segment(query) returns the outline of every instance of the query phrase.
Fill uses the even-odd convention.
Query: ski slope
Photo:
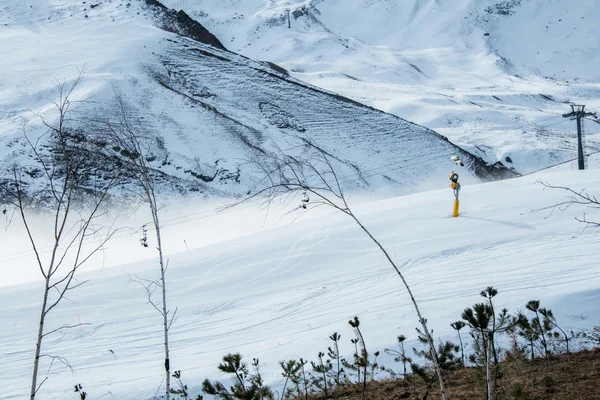
[[[199,248],[169,255],[168,286],[169,309],[179,308],[171,332],[171,369],[182,371],[185,381],[196,394],[204,378],[223,378],[217,372],[217,365],[224,354],[238,351],[248,358],[258,357],[267,382],[276,386],[281,383],[278,361],[293,358],[315,359],[318,351],[326,350],[330,333],[341,332],[342,353],[351,357],[353,332],[346,322],[357,314],[370,352],[393,346],[398,333],[409,337],[408,349],[415,345],[416,316],[401,282],[377,248],[355,224],[343,215],[323,211],[319,214],[309,213],[293,223],[284,219],[280,226]],[[453,198],[450,188],[373,202],[363,201],[353,209],[358,217],[385,246],[400,265],[436,337],[455,340],[450,323],[458,319],[462,310],[480,300],[478,292],[491,284],[499,290],[496,305],[514,312],[534,298],[553,310],[564,329],[587,329],[600,324],[600,270],[597,253],[600,237],[597,229],[587,228],[573,219],[585,213],[589,220],[600,219],[599,211],[574,207],[564,210],[540,210],[564,200],[564,192],[542,188],[538,180],[585,190],[597,195],[600,191],[597,170],[548,172],[500,182],[463,186],[460,218],[449,217]],[[47,337],[43,352],[68,358],[74,372],[56,364],[40,393],[42,400],[73,398],[72,386],[81,382],[91,399],[152,399],[160,386],[163,372],[161,318],[147,302],[143,290],[128,280],[130,275],[154,279],[158,272],[157,259],[149,259],[79,275],[79,279],[90,281],[75,291],[49,318],[48,330],[64,324],[89,324]],[[2,399],[21,399],[27,396],[41,288],[39,282],[0,287],[0,347]],[[182,226],[165,228],[164,236],[181,242]],[[188,238],[203,227],[196,221],[184,229]],[[243,218],[225,223],[231,233],[245,223]],[[261,215],[265,210],[245,209],[248,215]],[[11,233],[11,227],[0,233],[0,243]],[[383,364],[392,368],[393,361],[384,357]],[[165,210],[182,207],[172,203]],[[218,215],[211,225],[220,226]],[[107,252],[117,250],[109,245]]]
[[[597,66],[600,62],[600,29],[594,17],[598,4],[596,0],[585,0],[572,4],[559,0],[406,0],[400,1],[366,0],[165,0],[165,5],[186,11],[219,37],[228,48],[252,58],[276,62],[289,70],[295,77],[425,126],[441,133],[460,146],[492,163],[500,161],[522,173],[527,173],[571,158],[576,152],[573,122],[562,119],[561,115],[569,111],[569,104],[585,104],[591,111],[600,111],[600,75]],[[600,125],[586,120],[590,152],[600,149]],[[289,30],[285,10],[290,9],[291,25]]]

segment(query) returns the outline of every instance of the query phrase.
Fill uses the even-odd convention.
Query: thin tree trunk
[[[492,383],[491,369],[492,359],[492,348],[493,344],[492,337],[493,334],[491,332],[487,332],[487,343],[485,343],[486,353],[486,367],[487,389],[487,400],[493,400]]]
[[[461,337],[460,332],[461,331],[457,330],[458,335],[461,348],[461,353],[462,357],[463,367],[465,367],[465,360],[464,353],[464,349]]]
[[[495,343],[496,322],[494,306],[491,298],[489,298],[489,302],[492,314],[492,329],[490,337],[491,341],[491,346],[493,354],[494,359],[494,363],[497,367],[498,363],[498,358]]]
[[[428,342],[432,355],[432,359],[439,381],[442,398],[442,400],[446,400],[446,396],[444,383],[442,373],[434,343],[426,324],[426,319],[422,317],[420,310],[409,286],[404,277],[387,252],[384,248],[371,234],[354,215],[351,211],[349,214],[361,228],[382,251],[401,279],[408,292],[419,319],[419,321],[422,326]]]
[[[166,379],[166,392],[165,399],[170,400],[170,360],[169,355],[168,322],[166,294],[165,266],[163,257],[161,237],[158,215],[158,211],[154,202],[153,201],[152,208],[153,218],[155,227],[157,240],[161,273],[162,297],[162,304],[164,332],[165,365]]]
[[[360,337],[362,349],[361,350],[362,355],[364,364],[363,371],[363,384],[362,397],[364,400],[365,390],[366,392],[367,378],[368,356],[368,354],[365,343],[364,338],[360,329],[357,325],[356,329]]]
[[[305,394],[305,399],[308,400],[309,398],[308,392],[308,388],[305,371],[304,364],[302,366],[303,379]]]
[[[336,384],[339,388],[340,382],[340,376],[341,372],[340,367],[340,355],[339,351],[338,340],[335,340],[335,346],[337,358],[337,373]]]
[[[488,297],[491,310],[492,314],[492,330],[490,334],[491,347],[494,359],[494,367],[493,386],[495,392],[497,384],[499,365],[499,361],[495,342],[496,324],[496,317],[492,299],[492,297]]]
[[[285,379],[284,385],[282,391],[281,399],[284,400],[286,396],[285,395],[285,391],[289,378],[289,372],[287,377],[286,375],[286,381]]]
[[[531,354],[531,360],[535,359],[534,358],[534,345],[533,340],[530,340]]]
[[[547,344],[545,337],[544,327],[537,310],[535,310],[535,313],[538,325],[540,332],[540,337],[544,350],[544,355],[546,360],[548,360],[549,356]]]
[[[34,400],[37,392],[37,379],[41,349],[43,334],[44,325],[46,313],[46,309],[49,291],[49,281],[50,280],[46,279],[42,310],[40,314],[40,319],[37,339],[36,343],[36,347],[32,380],[30,399]]]
[[[328,389],[326,373],[324,372],[323,371],[324,386],[324,391],[325,399],[329,398],[328,397]],[[323,368],[323,364],[321,359],[321,365]],[[322,370],[324,371],[326,370]]]

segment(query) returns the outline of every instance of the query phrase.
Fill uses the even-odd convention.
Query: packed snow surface
[[[290,224],[295,212],[278,227],[176,254],[168,250],[169,266],[167,274],[169,308],[178,312],[171,329],[171,369],[182,371],[186,383],[197,393],[203,378],[222,379],[216,368],[223,354],[240,351],[247,358],[259,357],[267,382],[278,386],[280,379],[278,361],[293,358],[315,359],[318,352],[326,350],[329,335],[336,331],[342,334],[342,351],[348,358],[352,353],[350,319],[359,315],[369,352],[392,347],[398,334],[405,334],[414,346],[417,317],[401,281],[376,246],[348,216],[321,210],[317,217],[311,212]],[[578,330],[600,325],[600,271],[597,254],[600,238],[597,229],[586,229],[575,217],[600,220],[599,212],[575,206],[567,209],[546,209],[567,199],[563,190],[544,188],[537,180],[598,194],[600,189],[597,170],[548,172],[500,182],[464,186],[461,195],[461,216],[450,218],[453,197],[450,188],[372,202],[364,201],[353,209],[360,220],[385,247],[400,266],[437,338],[456,339],[449,324],[460,318],[461,310],[481,300],[478,292],[490,285],[500,290],[495,304],[515,312],[534,298],[553,310],[563,328]],[[46,337],[42,353],[65,357],[73,367],[73,372],[56,362],[39,396],[44,399],[71,399],[73,385],[81,382],[91,399],[152,399],[161,385],[163,368],[162,319],[148,303],[142,288],[130,281],[130,277],[155,279],[159,268],[150,241],[146,260],[78,275],[80,280],[89,280],[49,315],[47,331],[65,324],[87,324]],[[26,398],[34,352],[37,319],[43,288],[40,282],[0,287],[0,358],[3,364],[0,379],[3,400]],[[205,223],[189,217],[189,224],[164,228],[164,236],[180,242]],[[217,228],[223,220],[232,233],[244,223],[242,218],[230,222],[216,215],[210,224]],[[0,243],[15,232],[17,220],[0,233]],[[247,215],[260,215],[265,212],[248,207]],[[45,358],[41,372],[44,377],[49,363]],[[394,367],[392,359],[383,358],[385,366]],[[164,212],[182,205],[170,204]],[[117,251],[109,245],[106,252]]]

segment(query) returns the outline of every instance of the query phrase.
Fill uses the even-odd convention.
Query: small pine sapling
[[[535,317],[532,319],[531,324],[534,329],[538,331],[538,338],[544,350],[544,357],[548,360],[550,355],[546,338],[547,333],[551,332],[552,328],[550,323],[548,320],[540,318],[540,300],[531,300],[526,304],[526,308],[535,314]]]
[[[457,331],[458,336],[460,345],[462,365],[465,366],[465,361],[464,348],[460,332],[460,330],[466,326],[465,322],[459,320],[452,323],[451,326],[453,329]]]
[[[328,338],[333,341],[333,348],[328,346],[328,357],[336,362],[337,366],[336,370],[332,371],[334,379],[336,385],[339,386],[341,381],[342,375],[344,374],[344,370],[341,364],[341,358],[339,350],[339,340],[341,339],[341,335],[335,332]]]
[[[496,391],[499,374],[499,363],[498,350],[496,344],[497,338],[500,334],[504,334],[508,332],[512,329],[512,321],[506,308],[501,310],[498,314],[495,313],[494,304],[492,299],[498,294],[498,290],[490,286],[480,292],[480,295],[485,298],[488,302],[486,310],[480,308],[480,312],[487,312],[489,315],[489,322],[487,326],[484,330],[480,331],[482,339],[480,349],[484,350],[486,369],[486,375],[488,379],[488,398],[491,398]],[[493,370],[493,381],[491,378],[491,360],[493,360],[494,369]],[[486,318],[484,318],[479,322],[483,323]]]
[[[553,313],[550,309],[543,308],[539,308],[539,312],[544,318],[544,325],[556,328],[563,335],[566,346],[566,353],[569,354],[570,350],[569,344],[570,340],[574,338],[574,334],[572,331],[570,336],[559,326]],[[554,337],[559,336],[558,332],[553,332],[555,333]]]
[[[428,397],[429,392],[432,388],[436,376],[435,371],[432,371],[429,367],[415,363],[416,362],[410,362],[410,367],[412,374],[407,376],[407,380],[412,381],[413,386],[413,390],[415,393],[417,389],[416,385],[417,381],[416,377],[420,378],[425,385],[426,386],[424,394],[417,397],[425,399]]]
[[[285,379],[284,385],[281,393],[280,400],[292,397],[294,394],[294,389],[296,389],[297,399],[301,397],[299,386],[300,378],[300,372],[302,365],[298,361],[294,360],[289,360],[287,361],[280,361],[280,365],[282,369],[282,375]],[[290,381],[296,386],[293,388],[288,388],[287,386]]]
[[[490,353],[491,347],[489,341],[492,340],[490,325],[494,317],[492,310],[489,304],[481,303],[477,303],[471,308],[466,308],[462,314],[462,317],[471,328],[471,333],[475,343],[474,346],[477,354],[470,360],[476,362],[478,356],[485,366],[487,386],[486,385],[487,399],[491,400],[493,393],[492,387],[491,368],[492,357]]]
[[[304,390],[305,400],[308,400],[310,387],[309,386],[309,381],[306,376],[306,374],[305,365],[309,362],[301,358],[300,358],[299,362],[301,366],[302,376],[302,381],[304,386]]]
[[[437,349],[437,353],[439,365],[442,370],[450,370],[459,365],[460,365],[460,359],[456,356],[460,347],[449,341],[444,342],[439,342]],[[427,346],[426,348],[420,350],[413,348],[415,355],[422,357],[427,360],[430,366],[433,366],[433,358],[431,352]],[[424,345],[428,344],[426,336],[417,328],[419,342]]]
[[[330,385],[328,375],[332,369],[332,365],[329,359],[324,361],[323,357],[326,355],[322,352],[318,352],[318,363],[311,361],[311,365],[315,373],[319,375],[313,378],[313,382],[314,386],[323,392],[326,399],[328,398],[328,389]]]
[[[377,362],[377,358],[379,357],[380,353],[381,352],[377,351],[372,354],[374,354],[374,358],[372,363],[371,364],[371,380],[372,382],[375,378],[375,370],[378,369],[385,370],[382,366],[381,368]]]
[[[174,372],[172,376],[179,388],[175,388],[171,387],[169,392],[172,394],[179,395],[179,397],[185,400],[193,400],[189,395],[188,386],[184,384],[181,378],[181,371],[178,370]],[[195,400],[202,400],[204,396],[198,395]]]
[[[480,292],[480,295],[488,300],[488,303],[490,307],[492,317],[491,321],[492,325],[491,330],[491,334],[488,335],[491,341],[490,347],[492,348],[494,360],[494,363],[497,367],[498,363],[498,357],[495,342],[496,323],[494,306],[492,299],[499,293],[496,289],[491,286]]]
[[[394,361],[398,362],[402,362],[403,366],[403,371],[402,376],[406,379],[407,373],[407,364],[411,365],[412,359],[406,356],[406,353],[404,345],[406,338],[404,335],[400,335],[397,337],[399,350],[391,349],[383,349],[386,353],[394,356]]]
[[[494,304],[492,299],[498,294],[498,290],[490,286],[480,292],[480,295],[488,300],[488,303],[491,310],[492,317],[491,321],[492,325],[488,335],[490,342],[488,346],[492,351],[494,366],[494,389],[496,388],[499,372],[499,362],[497,341],[497,337],[501,334],[505,334],[512,330],[512,320],[509,315],[507,309],[502,309],[497,315],[495,312]]]
[[[252,391],[258,395],[258,398],[262,400],[267,399],[273,399],[274,397],[273,393],[269,387],[264,384],[264,381],[260,372],[259,362],[259,358],[253,358],[252,366],[254,367],[254,374],[249,375],[251,386]]]
[[[410,362],[410,367],[412,374],[406,377],[413,383],[413,391],[416,391],[416,382],[418,377],[425,385],[425,393],[417,397],[422,398],[427,398],[430,390],[432,389],[437,373],[437,368],[433,367],[432,359],[433,359],[430,348],[428,346],[424,349],[418,349],[414,347],[412,349],[415,356],[423,357],[427,362],[424,366],[415,362]],[[419,328],[415,328],[418,334],[417,339],[423,345],[428,345],[428,338]],[[440,355],[436,353],[438,358],[438,362],[441,361]],[[434,334],[431,331],[429,335]],[[441,364],[437,365],[441,368]]]
[[[464,310],[461,316],[463,319],[471,329],[471,335],[475,342],[474,344],[475,354],[470,357],[470,361],[471,361],[477,364],[486,359],[487,343],[486,344],[487,336],[486,332],[489,330],[492,317],[492,312],[490,306],[484,303],[477,303],[472,308],[468,308]]]
[[[364,338],[360,329],[360,322],[357,316],[355,316],[354,319],[347,321],[354,329],[357,336],[358,342],[360,345],[360,355],[357,351],[354,355],[355,360],[355,364],[358,368],[362,368],[363,380],[363,385],[362,396],[364,399],[364,394],[366,390],[367,378],[367,368],[369,365],[368,353],[364,339]]]
[[[516,317],[513,318],[513,324],[515,328],[518,335],[527,341],[527,345],[530,349],[531,353],[531,360],[535,359],[535,344],[539,337],[539,331],[532,325],[527,317],[521,312],[519,312]]]
[[[74,386],[74,392],[78,393],[80,398],[80,400],[86,400],[87,398],[87,394],[84,390],[83,392],[83,388],[81,384],[78,384]]]
[[[450,341],[447,341],[438,343],[438,355],[441,368],[445,370],[449,370],[453,369],[462,364],[460,359],[458,357],[459,346],[455,344]]]
[[[235,376],[234,383],[229,390],[222,383],[217,381],[213,383],[207,379],[202,383],[202,388],[205,393],[221,400],[231,400],[235,399],[242,400],[254,400],[258,399],[263,400],[273,400],[274,396],[269,387],[264,385],[259,369],[259,359],[253,359],[254,374],[250,373],[247,364],[242,361],[242,356],[238,353],[233,354],[229,354],[223,357],[223,362],[217,367],[220,371],[231,374]]]
[[[341,359],[342,365],[349,371],[355,371],[357,379],[356,382],[358,385],[361,381],[361,368],[357,365],[356,361],[359,356],[359,349],[358,345],[359,341],[358,337],[353,339],[351,339],[351,343],[355,346],[355,351],[353,357],[353,361],[352,363],[348,361],[344,358]]]
[[[518,325],[513,325],[511,329],[508,334],[510,345],[505,354],[505,361],[509,362],[518,360],[521,361],[526,359],[527,344],[524,348],[520,346],[517,334]]]

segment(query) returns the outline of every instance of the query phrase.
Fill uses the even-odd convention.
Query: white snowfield
[[[223,354],[240,351],[249,361],[257,356],[268,383],[280,388],[281,381],[278,361],[295,358],[316,359],[317,352],[326,350],[330,333],[341,332],[342,353],[351,357],[353,332],[346,321],[358,315],[369,352],[394,347],[397,334],[405,334],[414,346],[417,318],[402,283],[378,249],[358,227],[344,215],[326,212],[316,218],[309,213],[295,223],[201,248],[170,255],[167,275],[169,309],[179,308],[171,330],[171,369],[181,370],[185,381],[196,394],[203,378],[222,379],[216,368]],[[493,183],[463,186],[460,218],[450,218],[453,197],[450,188],[361,204],[353,211],[391,253],[401,267],[436,338],[457,340],[449,324],[459,319],[463,309],[482,300],[478,292],[490,285],[498,289],[496,308],[507,307],[513,314],[534,298],[553,310],[562,327],[576,331],[600,325],[600,267],[598,263],[598,229],[586,228],[574,219],[585,213],[587,219],[600,221],[599,211],[574,206],[565,210],[534,211],[564,201],[564,191],[544,189],[537,179],[598,195],[600,187],[597,170],[547,173]],[[92,399],[151,399],[161,386],[163,367],[161,318],[147,302],[143,290],[129,280],[128,274],[154,279],[159,272],[155,258],[79,275],[79,280],[89,280],[48,316],[48,331],[64,324],[87,324],[46,337],[42,353],[64,357],[72,364],[73,372],[56,362],[38,397],[43,400],[74,398],[73,385],[81,383]],[[0,288],[0,385],[3,399],[26,399],[30,376],[42,287],[39,282]],[[383,357],[382,364],[393,368],[393,360]],[[236,231],[236,222],[229,222],[229,230]],[[48,366],[47,358],[42,369],[42,378]],[[178,236],[176,229],[166,235]]]
[[[428,127],[448,137],[453,142],[490,162],[500,161],[524,173],[575,157],[575,123],[560,117],[570,110],[569,103],[584,104],[589,110],[600,112],[600,29],[595,17],[598,11],[598,0],[583,0],[572,4],[561,0],[285,0],[165,0],[166,5],[187,11],[218,37],[227,48],[252,58],[276,62],[291,71],[295,77]],[[589,152],[600,150],[600,125],[586,120]],[[291,29],[287,28],[286,9],[290,9]]]

